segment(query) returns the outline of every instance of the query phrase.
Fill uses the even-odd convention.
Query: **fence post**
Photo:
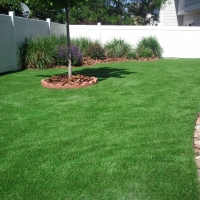
[[[48,18],[46,20],[48,24],[48,35],[51,36],[51,20],[52,19]]]
[[[99,34],[98,38],[99,36],[99,41],[101,44],[101,23],[99,21],[97,25],[98,25],[98,36]]]
[[[17,50],[16,41],[16,37],[15,22],[15,13],[14,11],[10,11],[9,14],[10,18],[11,16],[12,30],[12,49],[13,59],[12,57],[13,62],[11,63],[13,63],[13,67],[12,67],[15,72],[18,68],[17,63]]]

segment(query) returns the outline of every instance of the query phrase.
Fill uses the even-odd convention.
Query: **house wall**
[[[193,11],[199,9],[200,9],[200,1],[198,0],[185,0],[185,11],[188,12]]]
[[[185,26],[189,25],[196,26],[200,26],[200,0],[179,0],[178,5],[178,17],[182,17],[182,23],[180,23],[180,25]]]
[[[168,0],[164,6],[163,4],[163,9],[162,7],[161,12],[162,14],[160,15],[160,19],[162,26],[176,26],[180,25],[181,22],[178,16],[177,17],[178,7],[178,0],[169,0],[169,2]]]
[[[195,14],[185,15],[183,17],[183,25],[185,25],[189,23],[193,23],[192,26],[200,26],[200,13],[193,13]]]

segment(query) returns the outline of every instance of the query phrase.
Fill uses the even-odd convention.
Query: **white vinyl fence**
[[[120,38],[130,43],[134,48],[142,37],[155,36],[164,50],[163,57],[166,58],[200,58],[200,31],[200,27],[176,26],[106,26],[102,25],[98,24],[99,25],[70,25],[70,33],[72,37],[79,37],[84,36],[93,39],[98,39],[103,44],[110,40],[114,38]]]
[[[86,37],[95,40],[99,40],[103,44],[104,44],[114,38],[119,38],[123,39],[128,42],[134,47],[142,37],[153,36],[157,38],[164,50],[163,57],[166,58],[200,58],[200,53],[199,49],[200,45],[200,27],[196,27],[154,26],[114,26],[102,25],[99,23],[96,25],[70,25],[70,34],[71,38]],[[0,15],[0,73],[19,70],[21,66],[18,66],[18,45],[23,42],[27,38],[42,36],[59,35],[66,35],[66,25],[54,23],[49,19],[45,21],[35,20],[24,18],[19,17],[15,17],[14,12],[10,12],[9,15]]]

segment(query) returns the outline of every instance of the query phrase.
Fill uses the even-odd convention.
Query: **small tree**
[[[27,0],[26,3],[37,3],[38,5],[42,5],[50,8],[54,7],[56,9],[65,9],[66,15],[66,24],[67,42],[67,46],[68,64],[68,76],[70,77],[72,75],[71,58],[70,42],[70,38],[69,21],[69,13],[71,8],[80,6],[87,2],[88,0],[54,0]]]

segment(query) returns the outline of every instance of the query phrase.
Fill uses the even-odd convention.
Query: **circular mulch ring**
[[[53,76],[49,78],[41,80],[41,85],[46,88],[61,89],[76,89],[85,87],[93,85],[97,83],[97,78],[95,77],[91,77],[78,74],[79,75],[73,75],[70,77],[69,78],[67,74],[63,74],[58,76]]]

